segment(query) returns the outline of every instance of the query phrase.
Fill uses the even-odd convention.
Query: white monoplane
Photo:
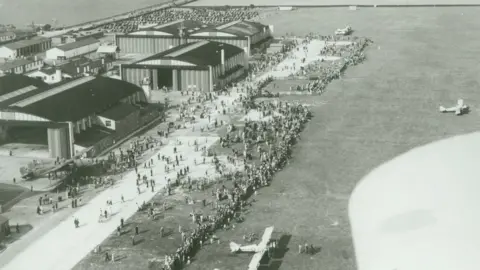
[[[342,29],[338,29],[335,31],[335,35],[350,35],[348,34],[352,33],[352,29],[348,24],[346,27]]]
[[[443,113],[449,112],[453,112],[457,115],[461,115],[469,112],[469,106],[465,105],[463,99],[458,99],[457,104],[457,105],[452,107],[446,108],[442,106],[439,107],[439,111]]]
[[[264,255],[268,248],[267,247],[271,240],[272,235],[274,228],[273,226],[266,228],[263,235],[260,243],[256,245],[249,245],[243,246],[234,242],[230,242],[230,248],[232,253],[247,252],[251,253],[255,253],[249,265],[248,270],[257,270],[260,264],[260,261]]]

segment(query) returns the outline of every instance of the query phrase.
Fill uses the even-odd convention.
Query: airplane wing
[[[271,238],[274,228],[273,226],[266,228],[261,241],[258,245],[258,250],[260,251],[265,250],[267,245],[271,239]]]
[[[263,252],[259,252],[255,254],[254,255],[248,267],[248,270],[258,270],[259,265],[260,267],[260,262],[266,251],[266,250],[261,251]]]

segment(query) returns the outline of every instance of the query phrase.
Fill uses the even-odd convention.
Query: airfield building
[[[185,32],[192,30],[210,26],[200,22],[188,20],[179,20],[168,23],[137,31],[122,35],[116,35],[115,40],[116,44],[119,48],[122,54],[127,54],[131,53],[138,54],[155,54],[163,52],[186,43],[188,43],[185,38]]]
[[[63,45],[53,48],[49,49],[46,53],[46,58],[53,60],[64,60],[94,52],[100,47],[100,41],[94,38],[87,38],[79,41],[74,42]]]
[[[248,63],[245,51],[233,45],[223,43],[207,41],[196,41],[198,42],[187,43],[144,59],[132,64],[121,65],[120,70],[121,78],[126,81],[138,85],[148,84],[148,89],[160,89],[164,87],[175,90],[187,90],[210,91],[214,90],[214,87],[221,87],[232,81],[237,79],[245,74]]]
[[[98,31],[89,31],[85,32],[80,32],[68,34],[61,35],[53,37],[52,38],[52,44],[55,46],[76,42],[86,39],[92,38],[97,39],[103,38],[104,36],[104,32]]]
[[[0,42],[6,42],[14,40],[16,38],[16,34],[14,32],[8,31],[3,31],[5,32],[0,32]]]
[[[51,48],[52,44],[51,40],[47,38],[41,37],[37,37],[27,40],[21,40],[14,42],[5,44],[0,47],[0,58],[8,58],[12,59],[17,58],[24,57],[32,55],[43,52]]]
[[[6,75],[0,78],[0,130],[5,139],[18,140],[27,141],[32,138],[19,138],[18,132],[15,136],[15,128],[24,130],[31,127],[32,132],[22,132],[28,136],[34,136],[36,141],[43,139],[43,143],[48,145],[50,157],[70,158],[74,156],[94,156],[110,146],[133,131],[159,115],[159,110],[145,103],[146,99],[142,88],[124,81],[103,77],[97,77],[89,76],[50,86],[40,80],[19,75]]]
[[[190,20],[180,20],[146,29],[144,29],[123,35],[117,35],[115,38],[116,44],[120,49],[121,53],[130,54],[128,53],[143,54],[155,54],[183,44],[198,41],[213,41],[230,44],[238,47],[244,50],[249,57],[251,47],[256,46],[272,37],[272,28],[268,26],[255,22],[243,21],[236,21],[221,25],[212,25]]]
[[[37,70],[44,66],[44,62],[36,57],[35,57],[30,58],[10,59],[0,60],[0,74],[22,74],[35,70]]]
[[[24,75],[34,78],[38,78],[49,84],[54,84],[59,82],[65,79],[72,79],[82,77],[86,74],[91,75],[97,75],[101,74],[105,72],[113,67],[113,62],[111,58],[107,57],[95,59],[91,59],[84,57],[80,57],[64,63],[59,63],[54,66],[46,67],[29,72]]]

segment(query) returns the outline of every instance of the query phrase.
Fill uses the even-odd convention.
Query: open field
[[[228,241],[241,241],[242,235],[249,232],[260,233],[268,225],[276,226],[276,237],[280,238],[280,249],[270,269],[308,269],[355,270],[354,255],[347,213],[348,199],[357,182],[370,171],[379,165],[415,147],[432,141],[479,130],[480,126],[477,107],[480,102],[479,81],[478,76],[480,67],[474,56],[480,41],[476,34],[480,29],[480,22],[476,18],[479,8],[464,8],[368,9],[350,11],[343,9],[312,9],[274,14],[265,19],[265,23],[275,25],[276,34],[294,33],[300,35],[313,32],[328,34],[348,23],[355,29],[354,35],[370,37],[375,43],[367,51],[367,61],[359,66],[348,69],[344,78],[331,84],[323,96],[288,96],[280,99],[310,103],[315,117],[307,126],[294,152],[294,157],[289,166],[278,174],[270,187],[261,190],[254,204],[246,214],[246,221],[236,225],[235,230],[221,231],[216,234],[222,240],[220,244],[208,245],[198,252],[188,269],[244,269],[251,257],[247,255],[231,256],[228,251]],[[143,250],[151,250],[154,245],[159,245],[158,250],[151,251],[161,258],[164,251],[163,241],[179,241],[174,237],[170,239],[147,240],[132,249],[126,246],[124,252],[128,257],[112,264],[102,263],[99,255],[91,256],[78,265],[76,269],[128,269]],[[461,117],[439,114],[438,105],[453,105],[458,98],[463,98],[472,108],[471,113]],[[315,256],[297,255],[298,246],[307,242],[321,248]],[[108,247],[119,246],[112,237],[104,243]],[[287,89],[286,81],[276,81],[279,87]],[[150,225],[156,231],[160,225]],[[131,222],[139,222],[138,216]],[[153,231],[147,235],[157,234]]]

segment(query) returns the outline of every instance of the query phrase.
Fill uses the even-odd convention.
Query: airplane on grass
[[[338,29],[335,31],[335,35],[347,35],[351,34],[353,30],[352,29],[348,24],[346,27],[342,29]]]
[[[260,265],[260,262],[268,248],[268,245],[271,241],[272,234],[274,230],[273,226],[266,228],[259,244],[255,245],[247,245],[243,246],[234,242],[230,242],[230,249],[232,253],[255,253],[248,267],[248,270],[257,270]]]
[[[458,99],[457,104],[457,105],[452,107],[446,108],[442,106],[439,107],[439,111],[443,113],[450,112],[454,112],[457,116],[465,114],[469,112],[469,106],[465,105],[463,99]]]

